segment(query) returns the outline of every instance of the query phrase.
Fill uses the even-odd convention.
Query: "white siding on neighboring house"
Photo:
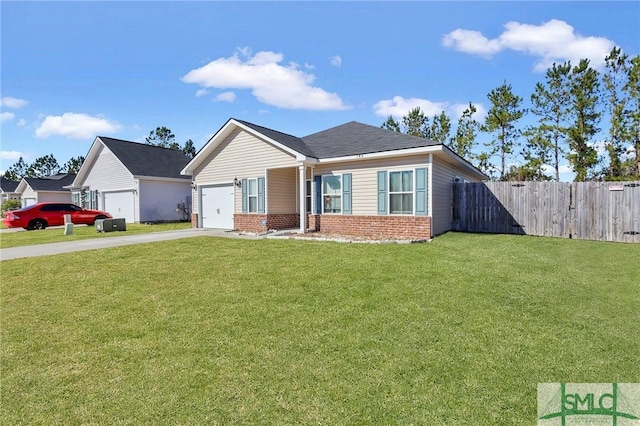
[[[65,192],[60,192],[54,191],[50,192],[42,191],[38,191],[38,202],[63,202],[70,203],[72,200],[71,191]]]
[[[97,190],[101,192],[119,190],[131,190],[136,189],[134,178],[127,168],[123,165],[109,149],[103,146],[97,158],[88,173],[83,182],[79,182],[81,186],[87,186],[92,190]],[[98,207],[102,208],[105,206],[101,205]]]
[[[171,221],[180,221],[186,219],[181,211],[176,212],[177,205],[182,202],[187,202],[191,194],[191,181],[179,182],[169,182],[149,180],[140,180],[138,185],[140,222]]]
[[[39,201],[37,201],[37,196],[38,194],[27,184],[25,189],[21,194],[21,203],[22,207],[24,207],[35,204]]]
[[[457,167],[446,161],[440,156],[434,155],[433,173],[432,182],[432,201],[433,205],[432,216],[432,231],[433,235],[439,235],[452,229],[452,203],[454,178],[457,177],[471,181],[478,181],[478,178],[461,168]]]
[[[330,164],[316,164],[313,171],[314,175],[335,174],[352,173],[352,214],[357,215],[378,215],[377,200],[378,195],[377,188],[377,172],[384,170],[390,171],[399,170],[412,170],[416,168],[429,167],[428,160],[428,154],[417,155],[403,157],[369,160],[363,160],[355,162],[350,162]]]
[[[253,178],[265,175],[266,169],[282,167],[297,167],[298,163],[294,156],[242,130],[238,129],[223,141],[195,172],[193,178],[197,185],[227,184],[233,182],[235,178]],[[241,191],[236,191],[236,212],[241,211]],[[197,196],[194,192],[193,199],[193,211],[198,213]]]

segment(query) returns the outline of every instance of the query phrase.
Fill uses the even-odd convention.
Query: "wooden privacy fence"
[[[453,212],[453,229],[458,231],[521,234],[606,241],[640,243],[640,182],[580,182],[574,183],[552,182],[480,182],[476,183],[454,183]]]

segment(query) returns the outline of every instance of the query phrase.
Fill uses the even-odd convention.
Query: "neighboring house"
[[[127,222],[167,222],[189,220],[189,209],[180,206],[190,206],[191,186],[191,179],[180,174],[181,169],[190,161],[181,151],[133,142],[98,136],[94,141],[74,181],[68,187],[73,193],[73,202],[86,208],[94,208],[109,212],[115,218],[125,218]]]
[[[25,207],[42,202],[71,202],[71,192],[64,187],[70,184],[76,176],[75,174],[60,173],[42,178],[34,178],[26,177],[21,180],[15,190],[20,194],[22,206]]]
[[[454,181],[479,181],[487,179],[485,175],[444,145],[428,140],[356,122],[351,122],[301,138],[289,135],[240,120],[230,119],[207,143],[181,172],[192,176],[194,182],[192,222],[194,226],[232,229],[262,233],[274,229],[298,229],[300,233],[308,230],[347,235],[393,238],[428,238],[452,229],[452,198]]]
[[[13,181],[0,176],[0,196],[1,194],[0,204],[10,199],[20,199],[20,194],[16,191],[17,185],[18,187],[19,182]]]

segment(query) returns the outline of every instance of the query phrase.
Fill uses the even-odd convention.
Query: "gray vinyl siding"
[[[133,197],[138,199],[140,204],[140,222],[171,221],[179,221],[184,219],[181,211],[175,212],[179,203],[187,201],[191,193],[191,186],[190,182],[166,182],[150,180],[140,180],[139,185],[139,197]]]
[[[452,203],[454,178],[457,177],[471,181],[478,181],[478,178],[463,170],[449,163],[444,161],[442,157],[434,155],[432,172],[432,226],[432,231],[433,235],[439,235],[452,229]]]
[[[416,168],[429,167],[427,154],[393,158],[369,160],[341,163],[316,165],[313,171],[314,175],[335,174],[352,173],[352,214],[357,215],[378,215],[377,196],[377,172],[381,170],[393,171],[396,170],[412,170]]]

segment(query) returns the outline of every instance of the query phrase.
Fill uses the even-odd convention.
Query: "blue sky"
[[[454,122],[470,100],[482,112],[488,109],[487,93],[507,81],[527,105],[536,82],[542,81],[549,64],[588,57],[597,68],[613,45],[634,57],[640,52],[640,2],[124,2],[0,2],[1,23],[1,171],[6,170],[21,154],[28,163],[51,152],[61,164],[71,157],[85,155],[97,134],[142,142],[149,131],[159,126],[170,127],[179,143],[192,139],[198,150],[231,116],[301,137],[352,120],[380,126],[391,113],[398,119],[414,106],[420,106],[429,116],[445,110]],[[490,135],[479,135],[478,142],[489,141]]]

